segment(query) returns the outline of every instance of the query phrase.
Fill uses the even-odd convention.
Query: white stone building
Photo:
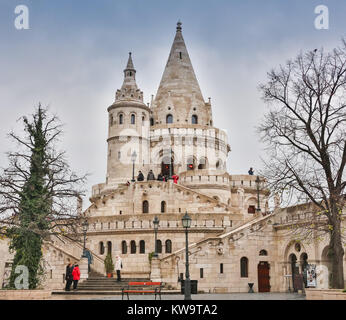
[[[230,175],[225,168],[230,149],[226,133],[213,125],[211,100],[204,100],[183,39],[181,23],[178,23],[172,47],[156,96],[148,106],[143,103],[143,93],[136,84],[136,72],[130,52],[121,89],[116,91],[114,103],[108,107],[109,118],[107,170],[105,182],[93,186],[90,206],[84,213],[88,220],[87,247],[93,254],[92,270],[104,273],[103,261],[108,253],[122,255],[124,267],[122,274],[126,278],[156,278],[173,288],[179,288],[178,280],[185,271],[185,231],[182,225],[181,217],[187,212],[193,221],[188,235],[191,279],[198,280],[198,289],[207,292],[248,292],[248,283],[254,283],[254,291],[286,291],[292,287],[291,275],[300,273],[307,262],[319,266],[318,287],[328,287],[328,271],[330,267],[326,252],[328,243],[327,239],[307,244],[294,242],[287,231],[289,226],[309,218],[301,207],[280,209],[277,204],[274,211],[269,212],[268,203],[269,192],[266,188],[264,178],[258,183],[254,175]],[[65,264],[69,261],[79,260],[82,252],[81,244],[53,239],[43,247],[47,267],[47,288],[63,288],[63,276]],[[153,222],[156,215],[160,221],[157,237],[158,259],[150,260],[149,256],[155,249]],[[12,257],[6,253],[7,244],[3,241],[0,248],[4,253],[0,265],[0,274],[4,274],[5,263],[9,263]],[[157,180],[159,173],[167,177],[178,175],[178,182]],[[144,181],[137,181],[138,170],[144,173]],[[152,170],[156,180],[147,180],[147,175]],[[136,181],[131,181],[134,175]]]

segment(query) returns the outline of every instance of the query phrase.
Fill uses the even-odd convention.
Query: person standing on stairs
[[[117,280],[118,282],[121,281],[121,270],[123,266],[122,264],[122,260],[120,256],[118,255],[116,255],[115,264],[115,268],[117,275]]]
[[[72,265],[72,263],[69,263],[66,268],[65,278],[66,282],[65,291],[70,291],[70,288],[73,281],[73,277],[72,273],[74,268]]]
[[[80,271],[78,263],[77,265],[76,263],[72,272],[73,280],[73,290],[76,290],[77,288],[78,282],[80,279]]]

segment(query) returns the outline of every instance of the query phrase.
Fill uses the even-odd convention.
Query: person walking
[[[65,279],[66,281],[65,291],[70,291],[70,288],[73,281],[73,277],[72,272],[74,268],[72,265],[72,263],[69,263],[66,267]]]
[[[72,272],[73,280],[73,290],[76,290],[77,288],[78,282],[80,279],[80,272],[79,265],[77,264],[75,264],[75,266]]]
[[[121,257],[118,255],[116,255],[115,262],[115,268],[117,275],[117,280],[118,282],[121,281],[121,269],[123,268],[122,261]]]

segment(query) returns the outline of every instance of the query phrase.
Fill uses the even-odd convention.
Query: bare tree
[[[299,54],[296,58],[268,73],[268,81],[260,86],[264,101],[271,107],[259,128],[262,140],[267,146],[269,160],[266,160],[264,174],[268,180],[270,188],[276,193],[280,193],[284,199],[291,203],[310,202],[314,207],[312,219],[319,223],[301,224],[302,229],[313,231],[305,234],[321,236],[321,232],[327,232],[330,237],[329,253],[332,263],[332,288],[344,288],[343,261],[344,252],[342,237],[342,211],[345,205],[344,193],[346,185],[345,177],[346,145],[346,42],[342,40],[342,45],[327,53],[322,49]]]

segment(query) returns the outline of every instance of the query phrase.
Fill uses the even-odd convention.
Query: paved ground
[[[247,293],[230,293],[228,294],[204,294],[192,295],[192,300],[305,300],[305,296],[301,294],[291,293],[255,293],[251,294]],[[72,295],[53,295],[51,300],[122,300],[121,295],[115,295],[111,296],[103,295],[82,295],[74,294]],[[130,300],[155,300],[154,295],[134,295],[130,296]],[[162,295],[162,300],[184,300],[184,296],[180,294],[175,295]]]

